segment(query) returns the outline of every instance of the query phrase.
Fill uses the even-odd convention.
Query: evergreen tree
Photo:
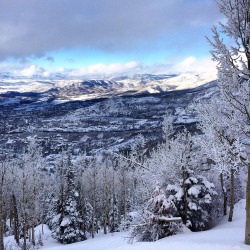
[[[140,241],[155,241],[162,238],[173,235],[180,231],[182,226],[182,222],[180,218],[173,218],[177,214],[177,210],[174,203],[171,200],[167,199],[165,194],[161,187],[157,184],[148,203],[146,207],[142,212],[138,222],[134,229],[133,229],[131,237],[136,238]]]
[[[114,196],[111,200],[110,205],[111,203],[111,206],[109,214],[109,230],[111,233],[116,232],[120,231],[119,230],[119,217],[118,202],[116,197],[114,194]]]
[[[210,217],[212,209],[212,200],[213,196],[217,194],[214,189],[214,184],[210,182],[204,177],[200,175],[191,175],[185,180],[185,184],[181,179],[178,184],[172,185],[168,184],[167,189],[169,192],[171,200],[174,202],[177,208],[179,216],[183,217],[186,216],[184,213],[185,210],[183,201],[184,197],[183,188],[184,184],[187,191],[187,198],[186,196],[187,204],[187,210],[186,226],[190,228],[193,231],[199,231],[207,229],[212,226],[211,225],[212,218]]]
[[[92,231],[92,220],[93,212],[93,208],[90,203],[86,200],[85,201],[84,208],[83,225],[83,226],[85,233],[86,235],[86,233],[90,235]]]
[[[66,168],[65,179],[66,185],[61,194],[61,199],[58,199],[57,206],[57,210],[58,214],[54,217],[53,222],[54,227],[53,228],[53,235],[60,243],[64,244],[68,244],[80,241],[85,239],[84,233],[82,230],[82,223],[83,223],[79,209],[79,204],[78,199],[79,195],[76,189],[75,184],[75,172],[72,165],[71,166],[70,158],[68,158],[67,169]]]

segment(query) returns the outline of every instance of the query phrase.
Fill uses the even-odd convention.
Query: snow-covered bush
[[[211,225],[212,218],[211,217],[211,213],[213,205],[212,201],[213,196],[217,195],[214,184],[208,181],[204,176],[198,175],[194,175],[187,178],[183,184],[183,180],[179,180],[181,181],[175,185],[168,185],[167,190],[171,196],[169,198],[173,201],[177,208],[179,216],[183,217],[186,212],[187,215],[186,226],[190,228],[193,231],[199,231],[208,229]],[[183,202],[184,198],[184,189],[187,192],[186,197],[187,202],[185,207],[185,202]]]
[[[135,213],[131,212],[126,216],[126,218],[123,217],[123,215],[119,224],[119,231],[126,231],[130,230],[134,220],[135,220],[136,215],[134,215],[138,213],[137,212]]]
[[[162,238],[176,234],[181,231],[182,227],[182,221],[178,218],[173,218],[177,214],[177,210],[174,203],[171,200],[167,199],[165,194],[158,184],[157,184],[148,203],[146,207],[142,212],[137,224],[133,229],[131,235],[131,239],[135,238],[139,241],[155,241]]]
[[[5,242],[4,243],[4,250],[24,250],[22,249],[30,250],[34,250],[41,249],[43,245],[43,237],[42,235],[38,235],[35,240],[36,242],[36,244],[34,246],[31,242],[27,241],[26,243],[26,247],[24,249],[24,241],[22,240],[21,239],[19,245],[15,240],[9,239]]]

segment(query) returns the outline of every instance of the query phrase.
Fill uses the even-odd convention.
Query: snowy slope
[[[224,218],[220,224],[213,229],[203,232],[193,233],[188,231],[182,234],[170,237],[154,242],[136,242],[132,244],[128,244],[128,233],[126,232],[105,235],[99,234],[96,238],[69,245],[60,245],[50,237],[50,233],[47,229],[47,240],[44,241],[44,247],[41,249],[48,250],[76,250],[80,249],[93,250],[154,250],[163,250],[232,250],[249,249],[249,246],[244,245],[243,241],[244,239],[245,213],[245,200],[241,200],[236,206],[234,214],[233,222],[227,222],[227,218]]]

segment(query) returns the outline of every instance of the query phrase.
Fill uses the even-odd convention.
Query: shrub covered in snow
[[[173,201],[177,208],[179,216],[183,217],[186,209],[187,209],[187,217],[186,226],[188,227],[193,231],[199,231],[207,229],[211,226],[210,223],[212,218],[210,217],[212,208],[212,197],[217,194],[215,190],[214,184],[210,182],[204,177],[200,175],[195,175],[187,178],[184,183],[181,181],[176,185],[168,185],[167,190],[170,195],[170,199]],[[187,207],[185,209],[185,203],[183,202],[184,198],[184,191],[182,190],[186,190]]]
[[[142,211],[141,216],[139,220],[137,225],[133,228],[131,236],[132,239],[135,238],[139,241],[155,241],[162,238],[175,234],[181,231],[182,225],[182,221],[178,218],[174,218],[177,212],[175,205],[171,200],[167,199],[164,192],[158,184],[157,184],[148,203],[146,208]]]

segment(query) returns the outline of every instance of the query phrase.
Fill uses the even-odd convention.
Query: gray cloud
[[[54,58],[50,56],[49,56],[45,59],[48,61],[52,63],[54,62]]]
[[[176,40],[175,45],[182,44],[186,41],[195,39],[192,35],[192,30],[208,27],[220,17],[214,0],[119,0],[38,0],[2,0],[0,12],[0,60],[8,57],[43,56],[47,51],[77,47],[95,48],[110,51],[117,51],[136,50],[142,45],[147,47],[162,46],[157,39],[166,39],[165,46],[173,42],[173,37],[183,35],[181,41]]]

